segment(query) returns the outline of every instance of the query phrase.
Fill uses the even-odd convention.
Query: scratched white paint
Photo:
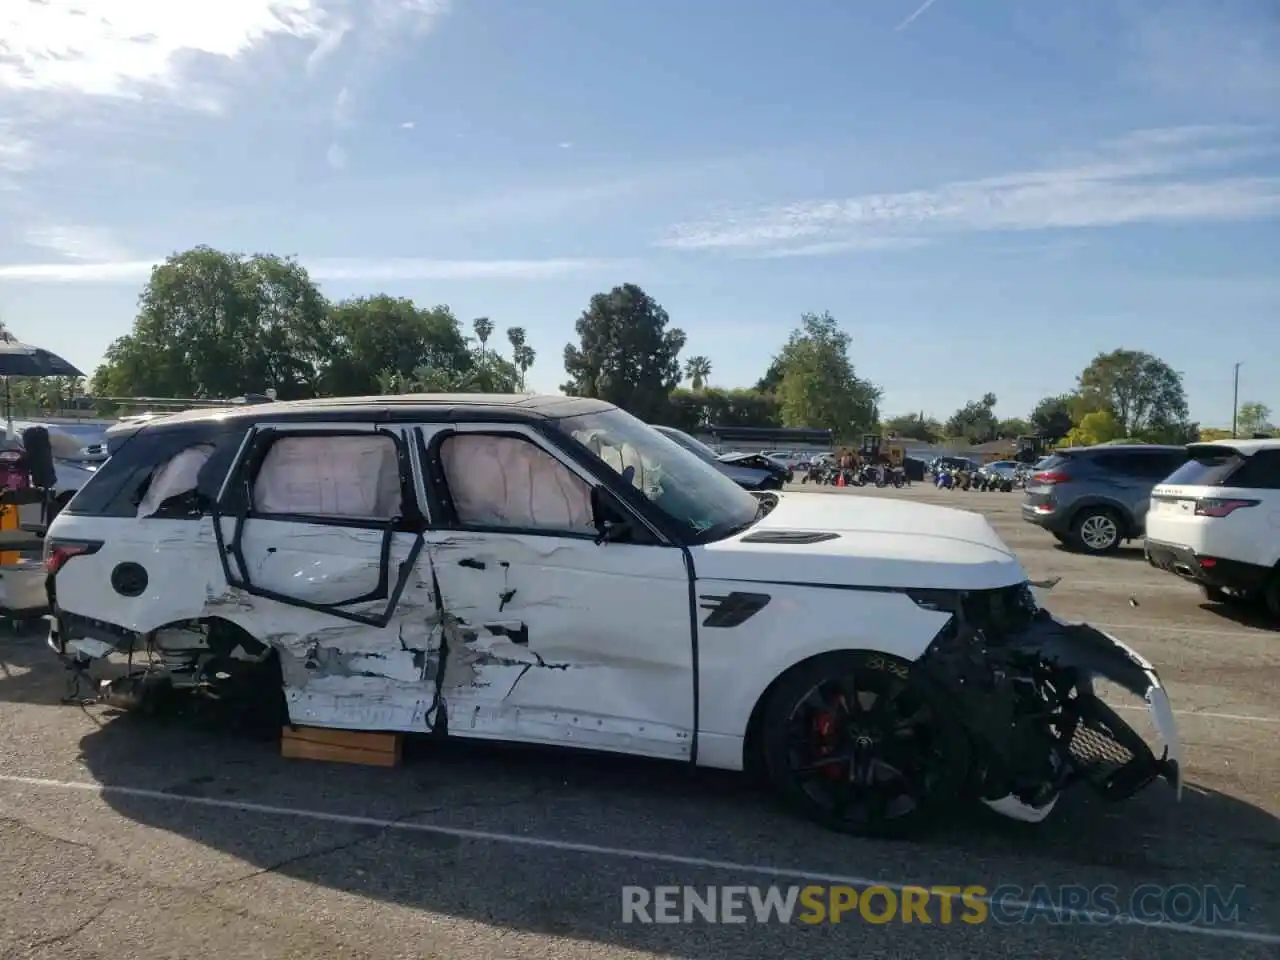
[[[812,544],[745,543],[739,535],[692,549],[696,597],[722,597],[735,592],[767,594],[768,602],[756,613],[730,629],[703,624],[708,611],[695,599],[696,636],[691,621],[687,555],[675,547],[596,542],[592,537],[556,531],[554,516],[576,532],[582,526],[582,491],[591,478],[549,448],[517,452],[510,444],[543,444],[536,433],[509,425],[524,441],[510,441],[503,457],[490,457],[482,485],[460,499],[492,524],[517,519],[546,533],[460,532],[434,529],[426,533],[406,586],[385,628],[335,618],[331,613],[278,602],[228,586],[209,520],[79,518],[65,513],[57,521],[55,536],[105,541],[98,554],[75,558],[58,575],[59,600],[65,609],[145,633],[161,631],[161,642],[192,643],[168,626],[192,620],[220,617],[279,652],[287,702],[293,722],[353,729],[421,731],[445,717],[449,733],[464,737],[536,742],[670,758],[689,757],[697,726],[699,763],[732,769],[741,768],[748,720],[767,686],[794,664],[824,652],[857,648],[916,660],[945,623],[947,615],[922,608],[900,593],[821,589],[817,585],[985,589],[1027,580],[1016,558],[982,516],[898,501],[781,494],[778,506],[752,529],[835,531],[839,537]],[[292,520],[250,518],[241,535],[246,572],[254,584],[298,600],[330,605],[374,590],[383,532]],[[281,457],[281,475],[257,485],[280,510],[320,510],[327,503],[357,504],[356,510],[387,517],[399,498],[386,440],[367,437],[321,450],[322,437],[297,438]],[[151,583],[142,598],[122,598],[110,588],[110,571],[123,560],[143,562],[151,573]],[[452,464],[455,484],[476,473],[484,425],[456,425],[466,443],[457,449],[471,453]],[[395,533],[391,545],[392,582],[407,561],[419,534]],[[544,502],[520,486],[520,476],[537,477]],[[352,612],[382,613],[385,599],[348,607]],[[230,543],[235,521],[223,519],[223,536]],[[421,475],[412,479],[424,503]],[[695,651],[699,659],[695,717]]]

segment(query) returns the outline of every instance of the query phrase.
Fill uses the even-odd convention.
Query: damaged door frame
[[[460,420],[456,416],[447,421],[423,420],[406,427],[406,436],[411,433],[420,483],[430,517],[428,528],[432,531],[459,531],[477,529],[459,523],[448,487],[440,452],[443,442],[450,437],[469,433],[517,436],[534,444],[591,487],[602,487],[651,539],[646,545],[651,549],[679,550],[685,574],[691,688],[690,692],[691,722],[688,764],[697,767],[699,752],[700,713],[700,682],[699,617],[695,565],[689,545],[671,534],[646,514],[657,509],[622,479],[604,462],[567,436],[535,423],[480,420]],[[533,535],[549,535],[545,530],[515,530],[503,528],[487,531],[493,533],[521,533]],[[641,510],[635,500],[641,500],[647,509]],[[435,592],[439,602],[440,592],[437,583]]]
[[[413,459],[404,429],[370,422],[344,421],[329,423],[282,421],[255,424],[246,432],[210,511],[219,560],[228,585],[252,595],[291,606],[307,609],[380,629],[389,624],[424,546],[427,521],[418,501],[414,478]],[[399,516],[380,521],[293,514],[269,514],[255,517],[253,509],[253,483],[271,446],[281,438],[299,435],[317,437],[381,436],[390,439],[396,446],[402,508]],[[242,551],[243,530],[250,519],[382,532],[378,585],[364,595],[329,604],[311,602],[254,585],[250,579],[248,563]],[[392,585],[390,567],[391,549],[396,533],[414,533],[413,541]],[[343,608],[385,599],[387,606],[378,614],[363,614]],[[235,521],[230,539],[224,535],[221,521],[225,517]],[[232,557],[240,573],[233,571]]]

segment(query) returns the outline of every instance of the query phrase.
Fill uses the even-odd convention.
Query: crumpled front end
[[[954,616],[919,662],[928,680],[950,698],[974,745],[975,791],[985,804],[1005,816],[1036,823],[1049,815],[1063,789],[1083,780],[1109,801],[1127,799],[1162,777],[1182,796],[1182,756],[1176,723],[1166,692],[1153,666],[1120,640],[1089,624],[1064,622],[1039,606],[1028,583],[1002,590],[948,597],[917,597],[917,603],[948,604]],[[1108,681],[1144,699],[1160,742],[1152,745],[1095,691],[1097,681]]]

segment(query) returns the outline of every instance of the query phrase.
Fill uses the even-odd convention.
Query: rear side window
[[[1186,454],[1180,451],[1129,451],[1129,452],[1099,455],[1095,459],[1099,466],[1111,471],[1134,477],[1159,481],[1164,479],[1179,468],[1186,460]]]
[[[1035,469],[1039,472],[1045,472],[1059,469],[1072,461],[1071,457],[1060,453],[1050,455],[1035,464]]]
[[[218,429],[212,424],[196,424],[187,429],[152,432],[144,430],[124,440],[110,457],[75,495],[64,511],[73,515],[130,518],[146,516],[164,519],[198,516],[211,501],[221,480],[218,469],[224,476],[244,431]]]
[[[1232,448],[1223,446],[1196,449],[1194,457],[1167,479],[1167,484],[1245,489],[1280,489],[1280,451],[1264,450],[1247,459]]]

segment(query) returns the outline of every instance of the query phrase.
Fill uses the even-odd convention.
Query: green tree
[[[873,429],[879,422],[878,408],[881,392],[877,386],[857,377],[849,353],[851,340],[828,312],[803,314],[800,326],[793,331],[776,358],[782,373],[776,392],[784,425],[790,427],[830,428],[838,438],[852,438]]]
[[[724,389],[710,388],[699,391],[677,388],[670,396],[670,408],[664,423],[691,432],[715,425],[732,426],[781,426],[778,401],[775,394],[743,389]]]
[[[1051,442],[1056,442],[1066,436],[1073,427],[1072,406],[1074,397],[1071,393],[1046,397],[1039,401],[1031,412],[1029,418],[1030,426],[1035,433],[1046,438]]]
[[[480,317],[473,320],[473,329],[479,344],[479,358],[481,365],[484,362],[487,343],[494,330],[494,324],[488,317]]]
[[[1116,416],[1110,410],[1100,410],[1084,416],[1079,425],[1069,430],[1064,442],[1070,446],[1091,446],[1113,442],[1126,437],[1123,427]]]
[[[1237,422],[1238,432],[1246,438],[1256,433],[1270,433],[1273,429],[1270,423],[1271,410],[1266,404],[1254,401],[1242,403],[1237,412]]]
[[[702,391],[706,385],[711,373],[711,361],[705,355],[699,355],[688,358],[685,362],[684,369],[685,376],[690,382],[691,388],[696,391]]]
[[[684,331],[669,327],[669,317],[665,310],[639,287],[633,284],[625,284],[595,295],[575,325],[579,345],[567,344],[564,350],[564,366],[570,380],[562,388],[568,395],[601,398],[615,404],[644,420],[661,420],[668,410],[668,396],[679,383],[681,371],[679,353],[686,341]]]
[[[526,388],[526,373],[536,360],[536,350],[527,344],[522,344],[513,350],[513,361],[519,373],[519,388],[522,393]]]
[[[439,379],[449,382],[461,381],[476,365],[458,321],[447,307],[419,308],[411,300],[382,295],[350,299],[334,305],[329,312],[330,356],[323,369],[322,382],[327,393],[339,395],[362,395],[380,392],[383,386],[382,375],[388,371],[407,382],[415,378],[421,382],[423,369],[437,371]]]
[[[534,351],[527,345],[527,334],[525,328],[518,326],[514,326],[507,329],[507,338],[512,348],[512,360],[519,373],[519,379],[518,386],[520,391],[525,391],[525,376],[535,357]]]
[[[913,413],[891,418],[881,425],[882,433],[933,444],[943,437],[943,427],[935,420],[927,417],[922,413]]]
[[[1187,434],[1188,407],[1181,376],[1163,361],[1149,353],[1118,348],[1108,353],[1099,353],[1079,375],[1079,392],[1082,399],[1112,413],[1120,427],[1121,435],[1156,440],[1176,440]]]
[[[131,332],[112,343],[93,379],[93,393],[106,396],[161,396],[230,397],[274,388],[282,399],[314,395],[317,388],[317,364],[328,354],[330,345],[325,320],[326,304],[304,268],[294,260],[261,254],[247,256],[200,247],[173,255],[155,268],[139,299],[139,311]]]
[[[776,393],[781,383],[783,372],[779,359],[775,357],[763,376],[756,384],[754,388],[758,393]]]
[[[993,411],[998,399],[995,394],[988,392],[979,400],[970,402],[958,410],[948,421],[945,427],[948,437],[964,438],[971,442],[978,443],[987,442],[996,438],[998,423]]]
[[[998,421],[996,428],[996,436],[1008,439],[1031,434],[1031,427],[1028,421],[1018,418],[1008,418]]]

